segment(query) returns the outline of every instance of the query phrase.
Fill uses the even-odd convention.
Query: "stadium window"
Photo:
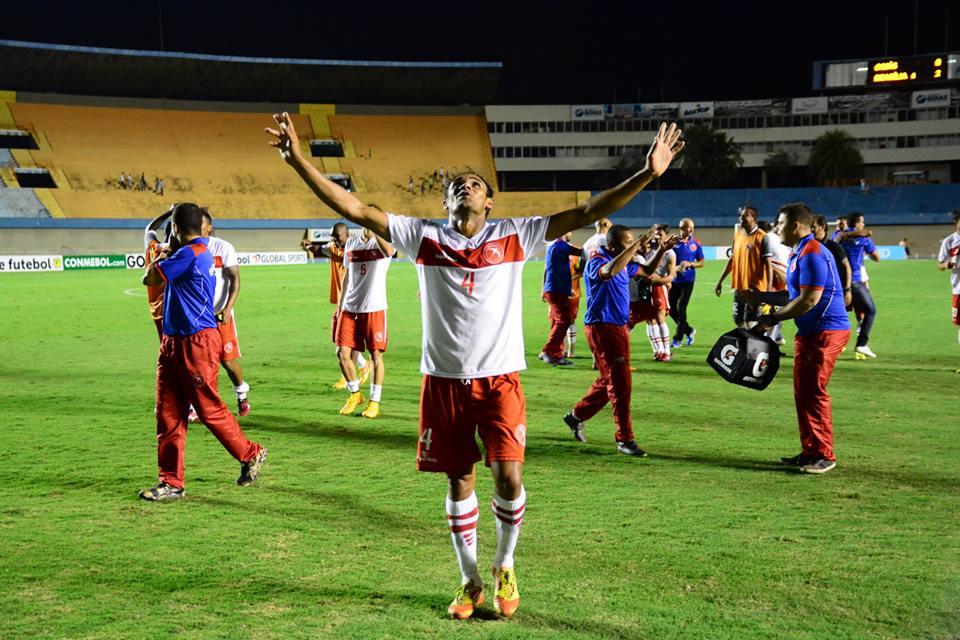
[[[496,129],[496,125],[492,122],[488,122],[488,133],[495,133]]]

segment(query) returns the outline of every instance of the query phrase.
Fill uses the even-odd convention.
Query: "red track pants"
[[[189,336],[163,336],[157,366],[157,424],[159,480],[180,489],[184,486],[184,451],[188,422],[187,417],[190,405],[194,407],[202,421],[233,457],[242,462],[249,461],[257,455],[261,447],[247,438],[234,417],[218,394],[218,376],[220,364],[221,337],[217,328],[210,328]]]
[[[595,415],[609,402],[611,403],[616,427],[616,442],[628,442],[634,439],[630,409],[632,386],[632,378],[630,368],[630,352],[629,333],[626,326],[599,323],[585,326],[585,335],[599,370],[599,375],[582,400],[575,405],[573,412],[580,421],[587,421]]]
[[[833,428],[830,399],[826,389],[838,357],[849,339],[850,330],[830,330],[795,337],[794,376],[795,400],[803,455],[808,457],[835,460],[833,448]]]
[[[564,337],[575,316],[571,305],[569,296],[553,292],[546,292],[543,297],[549,306],[549,317],[551,324],[550,332],[547,341],[542,350],[546,354],[554,359],[561,358],[563,354]]]

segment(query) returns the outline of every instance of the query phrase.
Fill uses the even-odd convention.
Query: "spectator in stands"
[[[415,193],[415,184],[412,175],[409,177],[408,186],[408,190],[413,196]]]
[[[122,189],[126,189],[127,187],[126,182],[126,178],[123,172],[121,170],[119,178],[118,188]]]
[[[426,192],[426,188],[427,184],[425,180],[421,179],[420,186],[420,196],[422,197],[424,196]]]
[[[147,188],[147,182],[145,176],[145,175],[142,171],[139,181],[139,190],[144,192]]]
[[[441,187],[445,187],[445,170],[443,166],[441,165],[438,172],[441,185]]]
[[[134,182],[133,178],[131,174],[127,173],[126,176],[126,187],[124,188],[132,190],[134,187]]]
[[[869,195],[869,186],[865,178],[860,178],[860,190],[862,195]]]
[[[160,180],[159,178],[159,195],[163,197],[165,190],[165,180],[161,178]]]
[[[159,177],[155,177],[155,181],[152,190],[154,194],[158,194],[159,192]]]

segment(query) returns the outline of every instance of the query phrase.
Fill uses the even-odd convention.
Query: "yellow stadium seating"
[[[49,190],[44,199],[54,215],[70,217],[151,217],[174,201],[193,201],[209,207],[216,216],[232,218],[313,218],[334,216],[267,144],[269,137],[262,129],[272,123],[268,113],[231,112],[78,106],[6,102],[17,127],[32,131],[41,149],[17,152],[19,164],[49,168],[59,188]],[[421,197],[419,185],[442,166],[448,175],[465,170],[476,171],[494,183],[496,176],[484,120],[481,116],[335,115],[333,105],[300,105],[304,113],[292,115],[302,140],[318,137],[313,125],[330,128],[323,137],[340,139],[346,154],[343,158],[313,158],[315,166],[329,173],[350,173],[360,198],[388,210],[424,217],[443,216],[441,181],[433,180],[433,188]],[[568,193],[498,193],[496,215],[515,215],[550,212],[575,206],[578,194]],[[138,180],[142,171],[151,190],[157,176],[166,182],[163,199],[150,191],[122,190],[117,187],[121,170]],[[416,181],[415,195],[408,192],[409,177]]]

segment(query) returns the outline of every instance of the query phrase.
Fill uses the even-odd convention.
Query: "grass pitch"
[[[799,451],[789,359],[768,391],[756,392],[726,384],[703,362],[713,338],[729,328],[730,295],[718,300],[711,291],[721,263],[711,263],[701,271],[689,311],[699,339],[668,364],[653,363],[643,331],[634,334],[634,412],[637,440],[651,455],[639,461],[615,453],[609,409],[587,424],[588,445],[573,441],[561,418],[594,379],[582,336],[575,368],[555,370],[536,361],[547,327],[546,308],[538,299],[542,263],[530,263],[524,275],[527,370],[522,376],[528,401],[527,513],[516,560],[523,604],[514,620],[497,620],[487,608],[466,624],[446,620],[445,610],[460,579],[443,512],[444,478],[414,471],[419,385],[420,324],[415,272],[407,262],[393,265],[389,277],[391,335],[381,419],[337,416],[345,395],[329,388],[338,375],[330,341],[327,266],[245,268],[237,318],[254,413],[240,421],[249,435],[270,447],[270,461],[254,488],[234,487],[238,466],[202,426],[192,426],[187,447],[187,499],[173,504],[146,504],[135,495],[156,480],[153,393],[157,344],[137,272],[114,271],[0,276],[0,607],[3,638],[641,638],[951,638],[960,635],[960,545],[957,531],[960,446],[955,369],[960,366],[956,329],[949,324],[949,280],[928,261],[870,265],[871,283],[879,311],[871,344],[879,359],[856,363],[849,347],[831,381],[839,466],[822,478],[788,473],[773,461]],[[493,516],[482,508],[479,532],[481,566],[491,563],[495,538]],[[485,468],[477,481],[480,505],[488,505],[493,485]],[[224,374],[224,398],[234,401]]]

